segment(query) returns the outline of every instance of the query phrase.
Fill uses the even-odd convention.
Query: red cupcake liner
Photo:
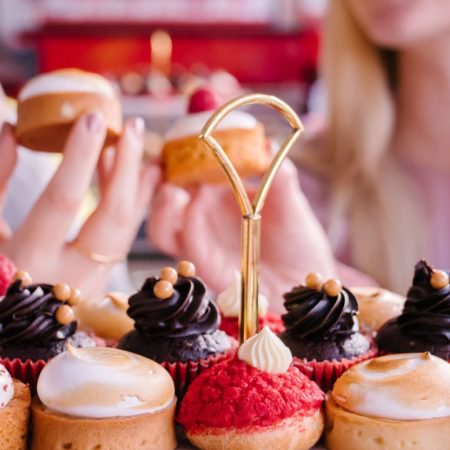
[[[185,363],[179,362],[175,362],[171,363],[167,362],[162,362],[161,365],[168,371],[174,382],[176,394],[179,400],[183,397],[187,389],[194,379],[206,370],[214,365],[232,358],[235,355],[237,347],[237,342],[233,340],[232,347],[230,350],[225,353],[215,355],[205,359],[201,359],[197,361],[189,361]]]
[[[335,360],[331,361],[319,361],[313,360],[309,361],[295,357],[292,364],[296,367],[305,375],[310,379],[318,384],[325,393],[332,389],[335,382],[343,373],[351,367],[363,361],[374,358],[378,353],[377,347],[371,347],[368,352],[351,359],[343,359],[340,361]]]
[[[12,359],[6,358],[0,358],[0,362],[6,368],[13,378],[20,380],[24,383],[29,385],[32,394],[36,393],[36,389],[38,378],[42,370],[46,366],[47,362],[43,360],[32,361],[31,359],[23,360],[16,358]]]

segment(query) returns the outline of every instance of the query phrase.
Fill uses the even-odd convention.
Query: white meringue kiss
[[[241,272],[235,271],[232,284],[224,291],[217,296],[217,303],[221,312],[224,317],[233,318],[238,318],[240,313],[241,301]],[[269,302],[265,295],[259,294],[258,299],[258,313],[260,317],[264,317],[267,313]]]
[[[289,368],[292,362],[292,355],[290,350],[266,325],[259,333],[245,341],[240,347],[238,351],[238,358],[253,367],[265,372],[276,374],[285,373]]]
[[[151,413],[166,408],[174,399],[174,385],[167,371],[153,361],[139,355],[112,348],[92,348],[76,349],[69,346],[67,351],[53,358],[45,367],[41,373],[38,381],[37,390],[40,400],[48,409],[61,413],[73,416],[91,418],[99,418],[129,416]]]

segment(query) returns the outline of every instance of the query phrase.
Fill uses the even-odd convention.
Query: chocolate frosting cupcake
[[[220,317],[216,304],[207,296],[205,286],[200,279],[193,277],[184,277],[180,276],[173,285],[173,292],[165,299],[158,297],[155,293],[156,286],[162,281],[158,278],[152,277],[147,279],[139,292],[129,298],[128,314],[135,322],[135,330],[123,337],[118,346],[119,348],[137,353],[150,358],[158,362],[181,362],[194,361],[230,350],[231,344],[227,335],[218,329],[220,322]]]
[[[71,311],[66,301],[59,300],[54,293],[54,286],[47,284],[32,284],[24,286],[22,280],[17,280],[10,285],[5,296],[0,302],[0,356],[12,359],[15,358],[37,360],[47,360],[64,351],[67,341],[76,347],[85,346],[95,346],[95,342],[85,334],[76,332],[77,322],[69,316],[67,320],[58,321],[58,310],[63,306],[68,309],[70,315]]]
[[[423,352],[427,351],[446,360],[450,360],[450,286],[448,282],[449,272],[435,271],[424,261],[422,260],[416,263],[413,284],[408,291],[405,305],[401,315],[385,323],[379,331],[376,340],[380,350],[389,353]],[[443,282],[435,282],[439,277]]]
[[[337,280],[329,280],[329,286],[334,283],[334,289],[327,288],[327,283],[323,286],[297,286],[284,296],[287,313],[282,316],[286,329],[280,336],[284,343],[290,348],[293,355],[297,357],[320,361],[349,359],[367,352],[370,346],[369,341],[359,333],[358,312],[358,306],[356,298],[347,288],[342,288]]]

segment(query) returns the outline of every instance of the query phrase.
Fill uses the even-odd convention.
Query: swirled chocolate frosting
[[[220,324],[220,318],[216,304],[206,296],[206,289],[202,281],[195,277],[189,278],[179,277],[174,287],[174,293],[170,298],[162,300],[154,295],[153,289],[159,278],[152,277],[147,279],[139,292],[129,298],[128,314],[135,322],[135,328],[149,338],[166,337],[175,338],[193,336],[201,334],[212,334],[217,330]]]
[[[357,316],[358,314],[358,306],[357,301],[353,294],[347,289],[343,288],[337,297],[328,296],[323,290],[316,290],[303,286],[295,287],[295,288],[284,296],[285,301],[284,305],[288,312],[282,316],[284,322],[287,329],[302,339],[321,339],[328,340],[338,338],[345,338],[358,331],[359,327]]]
[[[47,284],[33,284],[22,288],[20,279],[10,285],[4,298],[0,302],[0,342],[2,346],[12,343],[30,343],[38,345],[46,345],[65,340],[74,334],[77,326],[76,320],[64,326],[58,322],[55,317],[56,310],[64,303],[55,298],[52,291],[54,286]]]
[[[330,296],[323,290],[314,289],[304,286],[298,286],[284,296],[287,313],[281,316],[287,329],[279,336],[290,349],[294,356],[316,361],[350,359],[364,353],[369,350],[370,344],[368,340],[358,332],[359,326],[357,317],[358,313],[358,306],[356,298],[348,289],[343,288],[337,296]]]
[[[377,338],[377,342],[381,349],[390,352],[429,351],[446,359],[450,359],[450,284],[440,289],[435,289],[431,286],[430,281],[433,270],[425,261],[421,260],[416,264],[412,287],[408,290],[407,299],[402,314],[386,323],[379,331]]]

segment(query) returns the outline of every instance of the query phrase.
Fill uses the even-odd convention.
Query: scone
[[[17,139],[19,144],[30,149],[39,151],[56,152],[62,151],[64,143],[73,124],[81,115],[91,112],[100,112],[104,117],[107,128],[105,146],[111,144],[116,140],[122,129],[122,116],[120,102],[112,86],[106,79],[99,75],[75,69],[62,69],[35,77],[25,84],[18,96],[18,112],[16,132]]]
[[[156,363],[146,358],[116,349],[106,348],[76,349],[68,345],[68,351],[55,357],[42,371],[37,387],[38,395],[33,401],[32,408],[33,425],[31,450],[50,450],[69,449],[74,450],[97,449],[122,450],[173,450],[176,446],[176,440],[173,420],[176,406],[173,383],[168,373]]]
[[[384,356],[363,362],[351,368],[335,383],[332,393],[328,394],[326,402],[326,445],[329,450],[396,450],[409,449],[426,450],[449,449],[448,433],[450,429],[450,364],[428,353],[410,353]]]
[[[17,380],[12,379],[4,366],[0,364],[0,448],[3,450],[25,450],[27,447],[27,442],[29,422],[31,397],[29,388],[24,384]]]
[[[161,157],[166,180],[181,186],[193,185],[203,183],[221,183],[227,181],[222,168],[209,148],[198,136],[203,127],[212,114],[220,105],[214,93],[205,87],[195,91],[191,98],[187,115],[179,120],[167,131]],[[222,120],[214,133],[214,137],[224,150],[242,178],[261,175],[268,167],[271,161],[269,144],[265,137],[264,129],[254,116],[242,111],[233,111]]]
[[[405,297],[390,291],[376,287],[355,287],[350,289],[357,299],[359,308],[359,322],[362,331],[371,334],[376,333],[383,324],[389,320],[401,314],[405,301]]]
[[[241,345],[237,358],[218,364],[202,374],[192,383],[180,406],[178,420],[184,427],[188,438],[193,445],[204,450],[308,450],[320,439],[324,426],[324,419],[322,409],[324,394],[315,383],[311,381],[292,365],[292,356],[290,351],[266,326],[259,334],[252,337]]]

